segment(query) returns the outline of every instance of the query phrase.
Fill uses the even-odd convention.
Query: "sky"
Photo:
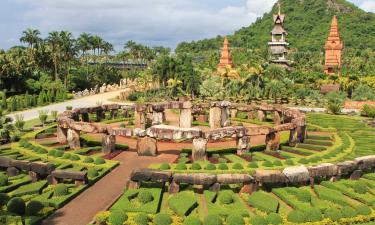
[[[67,30],[72,32],[75,37],[84,32],[95,34],[114,44],[119,51],[124,43],[130,40],[153,46],[160,45],[173,48],[180,42],[214,37],[220,35],[230,34],[242,27],[247,26],[271,9],[276,0],[0,0],[0,48],[5,49],[15,45],[20,45],[19,39],[23,31],[28,28],[39,29],[43,37],[47,36],[49,32],[56,30]],[[375,0],[349,0],[367,12],[375,12]]]

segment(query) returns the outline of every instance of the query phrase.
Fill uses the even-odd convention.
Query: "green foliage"
[[[123,225],[123,224],[128,218],[127,214],[125,212],[121,211],[113,211],[109,217],[108,220],[109,221],[111,225]]]
[[[245,223],[243,217],[240,215],[234,214],[232,214],[228,216],[226,220],[226,224],[229,225],[244,225]]]
[[[43,209],[44,207],[44,206],[41,202],[33,200],[31,200],[26,206],[26,210],[25,208],[26,215],[30,216],[34,216],[38,215],[39,211]]]
[[[95,159],[94,163],[98,165],[100,165],[105,164],[105,160],[102,158],[99,157]]]
[[[250,162],[248,165],[249,168],[258,168],[258,164],[255,162]]]
[[[4,174],[0,173],[0,187],[5,186],[9,185],[8,184],[8,176]]]
[[[0,207],[4,206],[5,205],[6,205],[9,200],[9,196],[5,193],[0,193]]]
[[[342,219],[342,215],[340,210],[336,208],[330,207],[332,208],[328,208],[324,213],[324,216],[325,218],[329,218],[334,221],[336,221],[340,219],[341,217]]]
[[[218,199],[221,204],[229,204],[233,203],[234,199],[233,201],[232,193],[223,191],[219,193]]]
[[[89,178],[94,178],[98,176],[99,174],[98,170],[94,168],[90,168],[89,170],[88,168],[87,175]]]
[[[25,209],[26,207],[25,202],[22,198],[18,197],[13,197],[15,198],[10,199],[7,205],[7,210],[12,213],[19,214],[17,215],[21,215],[25,214]]]
[[[85,163],[93,163],[94,161],[95,160],[91,157],[87,157],[82,161]]]
[[[172,223],[172,219],[171,219],[170,215],[163,213],[159,213],[157,214],[156,214],[153,220],[154,224],[157,225],[170,225]]]
[[[351,218],[357,216],[357,213],[352,207],[346,206],[342,208],[341,213],[342,211],[342,216],[345,218]]]
[[[375,100],[375,90],[367,85],[363,84],[359,85],[354,89],[354,90],[352,94],[352,99],[356,101],[371,101]]]
[[[176,194],[170,197],[168,201],[169,206],[177,215],[181,216],[185,216],[189,215],[192,210],[198,206],[198,204],[195,196],[193,192],[184,191]]]
[[[235,163],[232,167],[232,169],[238,170],[242,170],[243,168],[242,164],[238,163]]]
[[[282,224],[282,219],[280,215],[276,213],[271,213],[267,215],[266,219],[268,222],[268,224],[277,225]]]
[[[346,98],[346,94],[342,92],[331,92],[326,96],[328,101],[327,105],[327,109],[332,113],[334,114],[338,114],[342,112],[341,111],[343,105]]]
[[[366,104],[367,105],[364,105],[361,111],[361,115],[364,116],[372,118],[375,118],[375,106],[371,106]]]
[[[215,214],[211,215],[209,215],[204,219],[203,224],[204,225],[222,225],[223,223],[220,217],[221,216],[219,216]]]
[[[305,220],[308,222],[317,222],[322,220],[323,218],[322,214],[319,208],[310,208],[306,210],[305,215]]]
[[[77,155],[73,154],[70,156],[70,160],[75,161],[79,161],[80,159],[81,158]]]
[[[250,223],[253,225],[268,225],[268,223],[266,219],[263,216],[257,215],[250,218]]]
[[[221,170],[228,170],[228,166],[224,163],[220,163],[218,166],[218,169]]]
[[[258,191],[249,196],[248,200],[249,204],[258,209],[264,211],[268,213],[275,212],[275,213],[278,212],[279,204],[278,200],[274,198],[263,192],[259,191]]]
[[[37,182],[25,185],[22,186],[18,188],[9,194],[12,196],[21,196],[31,194],[40,194],[43,189],[43,188],[47,186],[47,181],[43,180]]]
[[[151,193],[148,191],[146,190],[142,190],[139,192],[137,197],[139,202],[143,204],[149,203],[149,202],[153,201],[153,197]]]
[[[65,184],[57,184],[54,189],[54,196],[58,197],[67,195],[68,194],[69,194],[68,186]]]
[[[300,210],[294,210],[290,212],[289,212],[287,217],[288,221],[295,223],[301,223],[305,222],[305,217],[304,213]]]
[[[187,168],[185,164],[180,163],[176,165],[175,169],[178,170],[187,170]]]
[[[168,163],[164,163],[160,165],[159,169],[164,170],[169,170],[170,169],[170,165]]]
[[[357,181],[353,186],[354,191],[357,193],[362,194],[366,194],[368,190],[366,183],[362,181]]]
[[[198,163],[193,163],[191,167],[191,170],[201,170],[202,169],[200,164]]]
[[[149,220],[147,214],[143,213],[139,213],[135,216],[135,220],[134,218],[136,224],[139,225],[147,225]]]
[[[370,207],[366,205],[362,204],[358,205],[355,208],[356,211],[358,215],[370,215],[372,212]]]
[[[71,155],[70,153],[64,153],[62,157],[64,159],[70,159]]]
[[[183,223],[183,225],[202,225],[202,224],[199,218],[194,216],[190,216],[186,217]]]
[[[206,165],[205,170],[216,170],[216,166],[214,164],[210,163]]]

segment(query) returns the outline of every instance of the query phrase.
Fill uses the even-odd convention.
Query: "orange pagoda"
[[[230,69],[234,68],[234,64],[233,64],[231,55],[229,47],[229,42],[226,36],[224,39],[224,43],[223,48],[221,54],[220,62],[218,66],[218,71],[228,68]]]
[[[341,67],[341,61],[342,51],[344,47],[344,45],[340,38],[340,37],[337,18],[335,15],[332,20],[330,31],[330,33],[326,42],[325,47],[325,61],[324,72],[329,75],[335,74],[339,73],[339,71]]]

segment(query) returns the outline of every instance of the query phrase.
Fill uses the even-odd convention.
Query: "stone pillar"
[[[104,119],[104,110],[100,107],[96,109],[96,121],[99,122]]]
[[[274,132],[266,135],[266,151],[275,151],[279,149],[280,143],[280,136],[279,132]]]
[[[237,154],[240,155],[244,155],[242,154],[247,153],[249,152],[250,144],[250,136],[245,136],[243,137],[237,138],[237,142],[236,140],[237,146]]]
[[[229,126],[230,124],[229,115],[230,111],[229,113],[229,108],[227,107],[222,107],[221,110],[221,127]]]
[[[38,181],[38,174],[33,171],[29,171],[28,173],[30,178],[31,178],[32,183],[34,183]]]
[[[57,185],[59,183],[59,179],[55,178],[57,177],[52,176],[51,180],[52,178],[52,183],[50,184],[54,185]]]
[[[192,120],[193,122],[192,111],[192,104],[190,101],[186,101],[182,103],[182,107],[180,111],[179,126],[182,128],[191,128]]]
[[[231,118],[236,118],[237,116],[238,110],[236,109],[230,109],[230,112]]]
[[[196,138],[194,139],[193,140],[192,158],[195,161],[202,161],[207,159],[206,150],[207,152],[207,146],[208,140],[203,138]]]
[[[289,141],[288,143],[290,144],[288,145],[293,147],[297,145],[296,144],[298,143],[297,133],[297,130],[295,128],[290,130]]]
[[[307,127],[306,125],[302,126],[299,126],[296,128],[297,132],[297,138],[299,143],[303,143],[306,137]]]
[[[156,125],[163,124],[165,120],[165,115],[164,111],[162,112],[153,111],[152,116],[152,125]]]
[[[256,191],[258,190],[258,186],[257,183],[245,183],[247,184],[243,184],[245,185],[241,188],[240,193],[244,193],[251,194]]]
[[[210,188],[209,187],[210,191],[215,192],[219,192],[221,188],[221,185],[218,183],[213,184]]]
[[[67,134],[67,140],[69,144],[70,148],[71,149],[79,149],[80,147],[80,132],[76,130],[70,129],[68,129]]]
[[[123,109],[122,111],[122,115],[124,118],[128,118],[129,117],[129,113],[128,109]]]
[[[118,109],[112,109],[110,112],[110,117],[111,119],[115,119],[116,118],[118,113]]]
[[[281,120],[280,113],[278,111],[274,111],[274,117],[273,118],[275,126],[276,125],[280,125],[281,124]]]
[[[146,127],[146,116],[145,112],[146,110],[146,106],[144,105],[137,105],[135,108],[135,116],[134,114],[135,120],[135,128],[145,129]]]
[[[157,148],[157,140],[154,138],[152,138],[147,136],[145,137],[138,137],[137,140],[137,152],[139,156],[156,156],[158,151]]]
[[[67,129],[65,128],[63,128],[59,126],[57,128],[57,139],[60,144],[66,144],[67,142]]]
[[[257,113],[257,119],[262,122],[266,121],[266,116],[264,111],[260,110],[258,110]]]
[[[180,190],[180,185],[173,181],[172,181],[169,186],[169,191],[167,191],[171,194],[178,193]]]
[[[105,154],[109,154],[116,150],[116,136],[114,135],[110,135],[104,134],[102,138],[102,152]]]
[[[83,122],[90,122],[89,119],[89,114],[87,109],[80,109],[81,117]]]
[[[215,129],[220,128],[222,127],[221,118],[222,117],[221,113],[221,108],[219,107],[212,107],[210,108],[209,117],[209,124],[211,129]]]
[[[249,120],[253,120],[254,118],[254,114],[251,110],[251,112],[247,112],[247,117]]]

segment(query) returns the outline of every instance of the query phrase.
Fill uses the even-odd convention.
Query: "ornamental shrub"
[[[89,170],[88,168],[87,175],[89,178],[94,178],[98,176],[99,175],[98,170],[94,168],[90,168]]]
[[[216,166],[214,164],[210,163],[206,165],[205,169],[208,170],[216,170]]]
[[[233,203],[234,199],[233,201],[233,197],[231,193],[223,191],[223,192],[220,193],[218,197],[220,203],[223,204],[229,204]]]
[[[180,163],[178,164],[177,165],[175,169],[178,170],[187,170],[187,168],[185,164]]]
[[[202,224],[199,218],[194,216],[190,216],[186,217],[183,223],[183,225],[202,225]]]
[[[238,170],[242,170],[243,168],[242,164],[238,163],[235,163],[232,167],[232,169]]]
[[[8,176],[4,174],[0,174],[0,187],[3,186],[7,186],[8,184]]]
[[[149,202],[153,201],[153,197],[151,193],[147,190],[141,190],[138,194],[137,198],[139,199],[137,200],[143,204],[145,204]]]
[[[273,167],[273,163],[270,161],[265,161],[265,163],[264,161],[262,165],[265,167]]]
[[[187,163],[191,160],[189,158],[185,157],[181,157],[178,159],[178,163]]]
[[[54,189],[54,196],[58,197],[60,196],[64,196],[68,194],[69,194],[68,188],[66,184],[57,184]]]
[[[287,159],[285,162],[286,165],[294,165],[294,161],[290,159]]]
[[[311,209],[307,209],[306,213],[305,211],[305,216],[306,222],[314,222],[321,221],[323,218],[322,214],[319,208],[309,208]]]
[[[258,164],[255,162],[250,162],[248,166],[250,168],[258,168]]]
[[[357,205],[355,208],[356,211],[358,215],[370,215],[372,212],[369,206],[362,204],[361,205]]]
[[[85,163],[93,163],[94,161],[92,157],[87,157],[82,161]]]
[[[105,160],[103,158],[99,157],[95,159],[94,163],[98,165],[105,164]]]
[[[336,221],[343,217],[342,216],[341,211],[336,208],[331,208],[333,207],[329,208],[325,211],[324,216],[325,218],[329,218],[334,221]]]
[[[75,161],[79,161],[80,159],[81,158],[77,155],[71,155],[70,158],[70,160]]]
[[[301,158],[298,162],[302,164],[307,164],[308,162],[309,161],[305,158]]]
[[[5,205],[6,205],[9,200],[9,196],[8,195],[4,193],[0,193],[0,208]]]
[[[220,157],[220,154],[214,154],[213,153],[212,158],[217,159],[221,158]]]
[[[281,216],[277,213],[271,213],[267,215],[266,219],[268,223],[268,224],[277,225],[282,224],[282,220]]]
[[[224,163],[220,163],[218,166],[218,169],[221,170],[228,170],[228,166]]]
[[[56,151],[54,148],[52,151],[51,149],[48,153],[49,156],[55,156],[56,152]]]
[[[250,219],[250,223],[253,225],[268,225],[268,223],[266,219],[263,216],[257,215],[251,218]]]
[[[49,152],[43,148],[39,148],[37,152],[37,153],[41,154],[45,154]]]
[[[362,181],[357,181],[353,186],[354,191],[357,193],[362,194],[366,194],[368,190],[368,188],[366,184],[367,183],[365,183]]]
[[[159,213],[154,217],[153,221],[155,225],[170,225],[172,222],[171,216],[167,214],[163,213]]]
[[[296,192],[296,196],[299,201],[308,203],[311,202],[311,194],[308,192],[310,191],[304,190],[299,189],[297,193]]]
[[[24,215],[26,206],[25,203],[25,202],[22,198],[18,197],[13,197],[15,198],[10,199],[7,205],[7,210],[12,213],[14,213],[20,215]]]
[[[147,214],[143,213],[139,213],[135,216],[134,220],[137,225],[148,225],[148,221],[149,222]]]
[[[41,210],[45,207],[44,206],[41,202],[35,200],[31,200],[26,206],[25,213],[26,211],[26,215],[31,216],[37,216],[40,210]]]
[[[357,216],[357,213],[352,207],[346,206],[345,207],[344,206],[342,210],[341,210],[343,218],[349,218]]]
[[[108,219],[111,225],[123,225],[123,224],[128,218],[127,214],[123,211],[113,211],[109,217],[109,219]]]
[[[200,164],[198,163],[193,163],[191,167],[191,170],[201,170],[202,169]]]
[[[244,220],[242,216],[237,214],[232,214],[228,216],[226,220],[226,225],[245,225]]]
[[[305,222],[305,216],[303,212],[299,210],[294,210],[290,212],[289,213],[287,217],[287,220],[294,223],[301,223]]]
[[[276,160],[273,164],[275,166],[282,166],[282,162],[280,160]]]
[[[64,153],[62,157],[64,159],[70,159],[71,155],[70,153]]]
[[[218,161],[220,163],[226,163],[229,161],[227,159],[223,158],[219,158]]]
[[[170,169],[170,165],[168,163],[164,163],[160,165],[159,169],[164,170],[169,170]]]
[[[64,152],[63,151],[56,150],[55,155],[54,156],[59,158],[60,156],[61,158],[64,154]]]
[[[204,218],[203,225],[221,225],[223,224],[221,219],[219,215],[213,214],[212,215],[208,215],[205,219]]]

